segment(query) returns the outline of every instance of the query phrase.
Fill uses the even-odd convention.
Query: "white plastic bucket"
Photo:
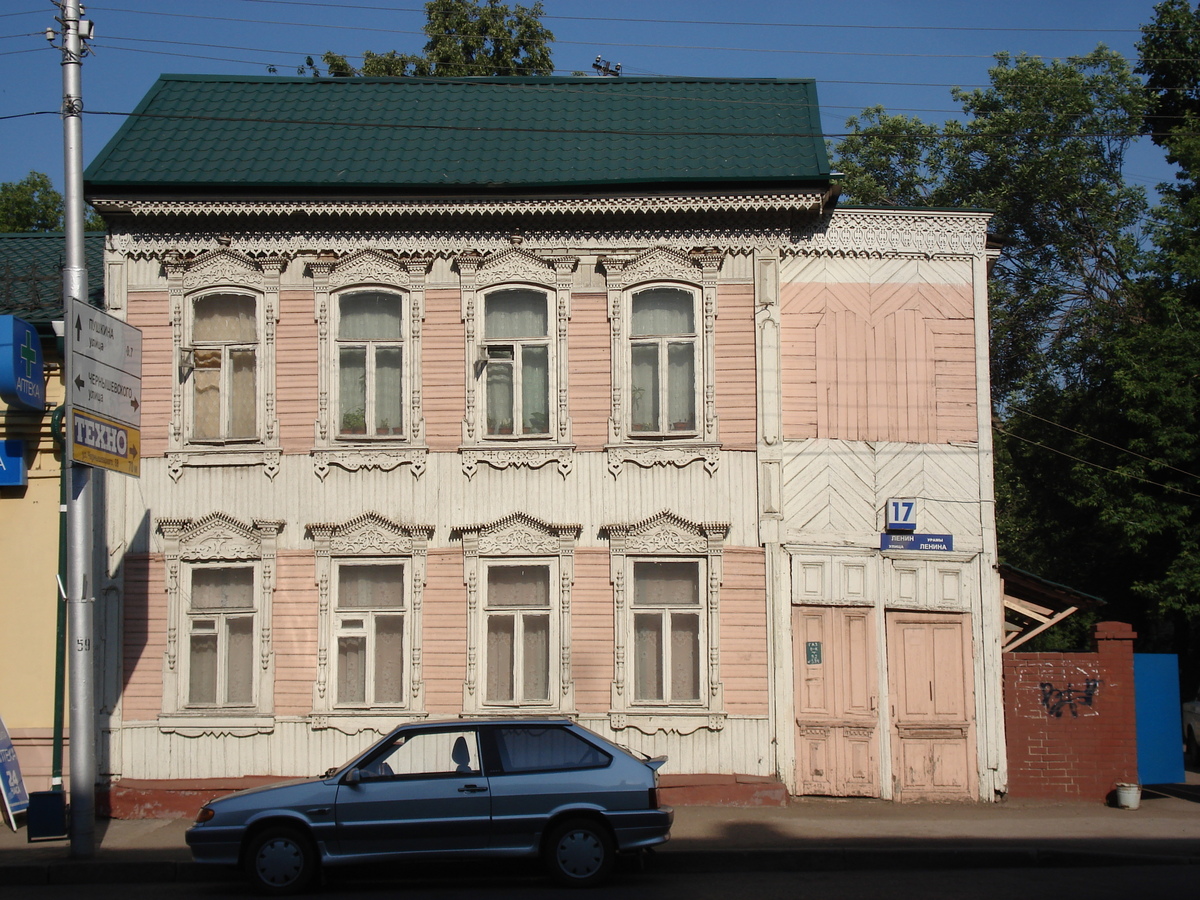
[[[1140,807],[1141,789],[1139,784],[1119,783],[1116,786],[1116,804],[1118,808],[1123,809],[1135,810]]]

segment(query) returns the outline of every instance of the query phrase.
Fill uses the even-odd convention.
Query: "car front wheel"
[[[267,829],[256,835],[249,844],[245,860],[246,872],[254,886],[262,893],[280,896],[300,893],[311,885],[316,875],[318,866],[317,851],[311,840],[298,829],[281,826]]]
[[[564,822],[551,832],[544,848],[544,861],[553,878],[561,884],[570,887],[590,887],[600,884],[610,875],[614,863],[615,853],[614,842],[608,831],[603,825],[589,819],[577,819]]]

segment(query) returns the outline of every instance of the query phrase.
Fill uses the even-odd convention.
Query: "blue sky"
[[[1152,18],[1151,0],[1008,0],[1003,4],[939,0],[850,0],[821,4],[759,0],[604,0],[545,0],[545,24],[555,33],[554,60],[560,74],[588,71],[597,55],[622,66],[627,75],[816,78],[826,133],[841,133],[846,117],[874,104],[939,123],[959,112],[949,95],[950,86],[984,86],[994,52],[1003,51],[1059,58],[1088,52],[1102,42],[1132,59],[1139,26]],[[131,111],[160,73],[265,74],[270,64],[289,75],[303,59],[331,49],[352,57],[365,50],[418,52],[423,45],[424,4],[418,0],[107,0],[85,4],[88,18],[95,22],[94,53],[84,63],[85,163],[90,161],[121,124],[120,114]],[[0,182],[21,179],[31,170],[45,171],[61,186],[61,57],[41,33],[55,25],[48,0],[5,0],[0,6]],[[1148,188],[1172,176],[1159,151],[1143,139],[1128,161],[1126,177]]]

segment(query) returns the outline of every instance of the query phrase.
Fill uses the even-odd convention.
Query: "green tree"
[[[446,77],[551,75],[553,71],[550,46],[555,36],[540,22],[544,12],[541,0],[528,7],[517,4],[511,8],[498,0],[431,0],[425,4],[427,20],[424,30],[429,39],[421,55],[399,53],[393,50],[382,53],[365,51],[361,69],[351,66],[344,56],[331,52],[324,53],[323,59],[329,74],[337,76],[401,76]]]
[[[1114,313],[1123,303],[1139,257],[1136,227],[1147,209],[1144,192],[1123,182],[1124,156],[1139,130],[1146,103],[1140,82],[1120,55],[1101,46],[1086,56],[1048,62],[1023,55],[998,54],[986,89],[952,91],[964,117],[938,126],[873,108],[847,122],[849,134],[834,149],[837,167],[845,173],[844,190],[852,201],[874,204],[977,207],[994,210],[992,228],[1004,247],[991,277],[993,376],[998,401],[1017,399],[1044,382],[1070,376],[1099,320]]]
[[[14,182],[0,183],[0,232],[53,232],[62,231],[64,226],[63,197],[53,186],[50,177],[42,173],[31,171],[24,179]],[[89,208],[85,225],[86,230],[104,230],[103,221]]]

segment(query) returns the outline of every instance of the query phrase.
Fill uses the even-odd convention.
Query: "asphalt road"
[[[1106,867],[786,873],[779,872],[684,875],[677,873],[622,871],[608,886],[588,891],[563,890],[528,871],[509,872],[499,876],[469,875],[451,873],[386,879],[334,880],[310,896],[318,900],[373,900],[400,896],[408,900],[475,900],[485,895],[491,900],[710,900],[741,900],[746,897],[762,900],[953,900],[964,898],[971,900],[1062,900],[1079,896],[1094,900],[1129,900],[1133,898],[1180,898],[1193,896],[1199,868],[1180,865]],[[4,888],[4,900],[80,900],[163,900],[229,900],[259,896],[239,883],[210,882],[194,884],[153,884],[16,886]]]

